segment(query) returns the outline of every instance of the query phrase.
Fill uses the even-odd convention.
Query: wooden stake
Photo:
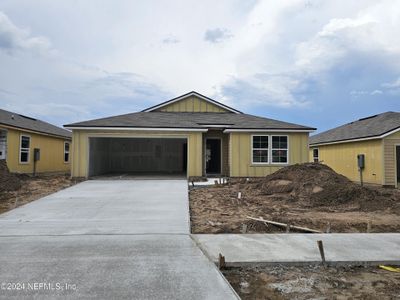
[[[290,233],[290,224],[286,224],[286,233]]]
[[[14,205],[14,209],[15,208],[17,207],[18,197],[17,195],[16,197]]]
[[[326,233],[331,233],[331,223],[329,222],[328,221],[327,226]]]
[[[220,252],[219,255],[218,266],[220,270],[224,269],[226,267],[225,258]]]
[[[371,231],[371,229],[372,223],[370,219],[367,223],[367,233],[370,233]]]
[[[322,264],[325,264],[326,260],[325,262],[325,257],[323,244],[322,240],[318,240],[317,242],[321,258],[322,262]]]

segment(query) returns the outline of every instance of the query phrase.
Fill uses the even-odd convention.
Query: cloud
[[[195,90],[247,112],[286,119],[312,121],[310,125],[323,126],[328,122],[351,121],[357,113],[368,115],[384,110],[395,110],[400,92],[400,2],[395,0],[348,0],[345,5],[339,1],[246,1],[232,0],[183,2],[171,0],[167,2],[137,1],[124,0],[96,5],[96,0],[79,1],[72,7],[67,0],[61,0],[53,5],[38,4],[32,1],[3,1],[0,25],[0,88],[16,94],[1,93],[1,105],[9,105],[16,109],[28,107],[40,115],[40,107],[49,104],[45,117],[53,118],[58,123],[137,110],[191,90]],[[42,55],[35,61],[30,53],[57,51],[57,56]],[[357,96],[364,101],[362,107],[354,100]],[[53,117],[64,110],[66,117]],[[36,43],[37,39],[44,39],[45,43]],[[59,19],[70,20],[67,25]]]
[[[32,36],[28,30],[23,29],[19,28],[13,24],[9,18],[4,13],[0,11],[0,49],[10,54],[14,53],[15,51],[22,50],[30,50],[39,53],[50,50],[51,45],[48,39],[44,37],[38,36]]]
[[[175,44],[180,43],[180,40],[178,38],[171,36],[164,38],[162,41],[163,44]]]
[[[384,82],[381,86],[385,88],[400,88],[400,77],[398,78],[394,81],[385,83]]]
[[[370,93],[372,95],[376,95],[383,94],[383,91],[379,90],[375,90]]]
[[[223,28],[216,28],[214,29],[209,29],[205,32],[204,36],[204,40],[211,43],[219,43],[224,41],[233,37],[233,33],[232,35],[227,29]]]

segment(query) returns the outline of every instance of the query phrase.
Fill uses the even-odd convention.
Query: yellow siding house
[[[310,161],[317,161],[329,165],[337,172],[344,175],[353,181],[358,182],[362,181],[366,183],[388,186],[399,187],[400,177],[400,113],[396,112],[387,112],[381,114],[368,117],[358,120],[313,136],[310,139],[310,146],[309,157]],[[359,158],[361,161],[361,171],[359,167]]]
[[[121,176],[125,174],[165,175],[175,175],[191,177],[210,176],[223,176],[242,177],[264,176],[273,172],[284,166],[308,161],[308,135],[315,128],[245,114],[235,109],[196,92],[191,92],[139,112],[65,125],[65,127],[73,131],[72,177],[89,177],[112,174]]]
[[[10,171],[16,173],[70,173],[70,158],[71,138],[71,133],[66,130],[33,118],[4,110],[0,110],[0,159],[6,160],[7,165]]]

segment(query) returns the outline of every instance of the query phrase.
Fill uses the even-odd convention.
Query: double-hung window
[[[69,161],[70,145],[70,143],[68,142],[64,142],[64,163],[68,163]]]
[[[253,136],[252,137],[252,163],[268,163],[269,159],[269,136],[265,135],[255,135]]]
[[[29,163],[30,155],[30,136],[22,135],[20,137],[20,142],[19,161],[21,163]]]
[[[286,136],[272,136],[272,163],[284,164],[288,163],[288,137]]]

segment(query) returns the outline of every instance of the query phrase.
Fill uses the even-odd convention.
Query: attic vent
[[[372,116],[371,116],[359,119],[359,121],[370,119],[374,118],[379,115],[374,115]]]
[[[18,115],[21,117],[31,120],[35,121],[38,119],[33,118],[23,115]]]

